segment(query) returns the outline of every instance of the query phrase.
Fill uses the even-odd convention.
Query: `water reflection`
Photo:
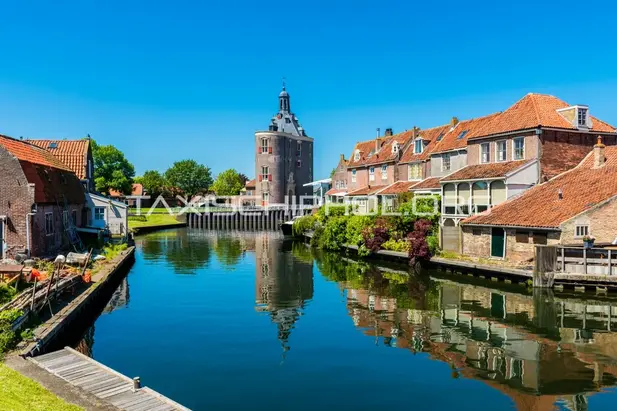
[[[256,260],[255,269],[255,293],[256,311],[261,312],[268,312],[272,321],[277,327],[277,335],[282,347],[282,360],[285,360],[285,353],[290,350],[289,339],[296,322],[303,313],[305,302],[313,298],[313,261],[309,250],[307,259],[295,258],[291,252],[293,244],[269,233],[261,233],[255,237],[254,251]],[[301,244],[296,244],[296,250],[300,247],[306,250],[305,246]]]
[[[550,290],[536,290],[534,294],[497,290],[479,286],[465,285],[439,278],[417,277],[400,272],[376,269],[370,266],[342,261],[335,256],[325,255],[316,259],[323,274],[339,283],[340,287],[347,291],[347,310],[355,326],[365,335],[374,339],[376,344],[430,354],[430,358],[450,364],[452,378],[466,377],[480,380],[509,396],[520,410],[553,410],[556,404],[571,410],[586,410],[589,396],[617,383],[617,335],[611,332],[617,310],[614,302],[574,300],[556,298]]]
[[[211,248],[212,244],[204,238],[208,234],[203,231],[180,229],[182,230],[168,230],[150,234],[140,238],[135,242],[144,250],[144,259],[158,262],[164,259],[173,267],[175,273],[180,274],[196,274],[197,271],[208,266],[211,258]]]

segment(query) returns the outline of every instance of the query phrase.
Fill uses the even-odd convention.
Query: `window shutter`
[[[263,178],[262,174],[261,176],[260,174],[258,177],[259,182],[261,182]]]
[[[272,174],[268,174],[268,181],[270,181],[271,183],[272,179]]]
[[[268,148],[268,153],[271,154],[272,154],[272,148],[270,145]]]

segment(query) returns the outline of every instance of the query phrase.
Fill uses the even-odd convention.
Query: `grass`
[[[168,213],[164,214],[153,214],[149,216],[144,215],[140,216],[133,216],[129,217],[129,229],[143,227],[177,224],[182,221],[177,220],[175,216],[170,215]],[[182,216],[180,218],[184,219],[186,217]]]
[[[0,362],[0,409],[4,410],[21,411],[76,411],[84,409],[77,406],[67,403],[53,394],[37,383],[12,370]]]

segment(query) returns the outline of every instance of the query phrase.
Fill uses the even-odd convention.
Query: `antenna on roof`
[[[89,133],[87,135],[87,139],[90,140],[91,140],[91,137]]]
[[[380,136],[380,130],[379,126],[376,130],[377,138],[381,137]]]

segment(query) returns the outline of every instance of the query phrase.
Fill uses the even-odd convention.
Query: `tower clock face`
[[[277,117],[279,120],[282,119],[282,114],[279,113],[277,116]]]

